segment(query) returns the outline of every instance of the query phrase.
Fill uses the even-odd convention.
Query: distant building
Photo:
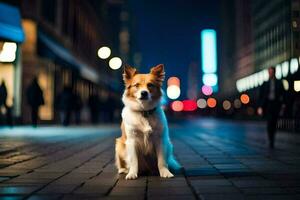
[[[41,121],[42,120],[55,122],[58,116],[55,110],[55,98],[62,90],[64,86],[71,86],[74,92],[81,96],[83,101],[87,101],[88,97],[94,93],[105,94],[105,96],[113,91],[118,92],[122,85],[121,79],[119,73],[108,68],[108,61],[99,59],[96,54],[100,46],[113,46],[113,41],[107,30],[109,25],[106,21],[105,12],[100,11],[106,7],[106,1],[99,1],[91,0],[85,1],[75,0],[49,1],[28,0],[20,1],[6,1],[21,10],[22,25],[25,35],[25,39],[18,49],[17,69],[13,72],[12,81],[16,84],[8,90],[14,90],[14,107],[19,109],[15,113],[15,117],[20,119],[20,122],[27,123],[30,121],[29,108],[26,99],[26,89],[36,75],[44,92],[45,104],[41,107],[40,112]],[[112,53],[116,56],[119,56],[117,51]],[[0,65],[0,75],[2,69]]]
[[[253,47],[254,43],[253,38],[253,31],[251,9],[251,0],[232,0],[228,1],[221,1],[221,13],[220,36],[220,83],[220,96],[228,96],[232,95],[236,93],[236,86],[235,82],[240,78],[254,72],[254,60]]]
[[[244,92],[259,87],[263,82],[268,80],[268,75],[266,69],[274,65],[277,69],[276,78],[281,79],[286,78],[290,83],[291,87],[299,68],[300,44],[299,28],[300,6],[300,0],[278,0],[274,1],[248,0],[232,0],[231,3],[226,2],[221,7],[221,13],[222,17],[221,26],[221,70],[225,73],[221,75],[221,82],[224,83],[223,92],[224,96],[230,96],[240,92]],[[226,78],[230,73],[233,77],[230,79]],[[225,16],[226,12],[229,15]]]

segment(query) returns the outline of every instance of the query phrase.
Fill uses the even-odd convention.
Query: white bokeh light
[[[16,43],[12,42],[5,42],[3,46],[1,51],[0,52],[0,62],[13,62],[16,58],[16,53],[17,47]]]
[[[115,70],[119,69],[122,65],[122,60],[118,57],[114,57],[110,59],[109,63],[109,67],[114,70]]]
[[[109,47],[103,46],[105,47],[101,47],[98,51],[98,57],[102,59],[107,59],[111,54],[111,49]]]
[[[171,99],[177,99],[180,95],[181,92],[179,87],[175,85],[170,85],[172,86],[168,86],[167,89],[167,96]]]
[[[198,99],[197,102],[197,106],[201,109],[205,108],[207,105],[206,100],[204,99]]]
[[[204,85],[211,86],[216,86],[218,82],[218,79],[216,74],[204,74],[202,78],[203,82]]]

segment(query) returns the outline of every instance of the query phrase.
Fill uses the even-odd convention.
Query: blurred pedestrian
[[[37,77],[35,77],[32,82],[27,89],[27,101],[29,105],[31,108],[31,115],[32,125],[36,127],[37,125],[38,120],[39,116],[38,115],[39,107],[42,105],[44,105],[44,101],[43,92],[40,86],[39,85]]]
[[[60,114],[60,118],[61,122],[64,126],[68,126],[70,123],[73,106],[73,97],[72,88],[68,86],[65,86],[62,92],[58,95],[57,100],[57,109],[59,110]]]
[[[284,98],[284,89],[283,84],[281,80],[277,80],[275,76],[276,71],[275,67],[271,67],[268,69],[269,77],[269,81],[264,83],[261,87],[260,90],[259,94],[260,98],[260,105],[258,109],[258,113],[259,115],[263,115],[266,117],[267,121],[267,130],[269,142],[269,147],[273,149],[274,147],[275,139],[276,127],[279,114],[282,109],[282,106]]]
[[[99,106],[100,100],[98,94],[95,93],[95,94],[90,95],[88,102],[88,106],[89,106],[91,122],[94,124],[98,123],[99,117]]]
[[[7,95],[7,88],[4,80],[2,80],[0,87],[0,108],[4,106],[5,107],[6,107]]]
[[[6,115],[7,117],[7,107],[6,103],[7,99],[7,88],[4,80],[2,80],[0,87],[0,124],[4,123],[5,121],[5,113]]]
[[[81,123],[81,112],[83,105],[81,98],[79,94],[74,94],[73,105],[74,112],[75,116],[75,122],[77,125]]]

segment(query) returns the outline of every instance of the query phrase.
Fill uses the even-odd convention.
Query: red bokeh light
[[[250,97],[246,94],[242,94],[240,97],[241,102],[244,104],[248,104],[250,101]]]
[[[171,108],[173,111],[178,112],[182,111],[184,106],[182,102],[180,101],[174,101],[173,103],[172,101]]]
[[[192,100],[185,100],[181,103],[183,103],[183,110],[186,111],[193,111],[197,109],[197,105],[196,101]]]

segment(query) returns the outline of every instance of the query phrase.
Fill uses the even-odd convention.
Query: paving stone
[[[285,194],[292,193],[287,190],[279,187],[262,187],[258,188],[241,188],[241,190],[244,194],[248,195],[259,194]]]
[[[204,195],[200,195],[200,198],[204,200],[243,200],[244,198],[245,197],[241,194],[202,194]]]
[[[131,196],[144,197],[145,193],[145,188],[143,187],[125,187],[121,186],[119,187],[115,187],[111,192],[109,195],[110,196]]]
[[[29,194],[38,189],[38,187],[30,186],[1,186],[0,189],[0,194],[3,195],[7,195],[12,194],[10,195],[21,194]]]
[[[56,200],[61,199],[62,195],[53,194],[53,193],[49,195],[33,195],[28,198],[28,200]]]
[[[197,193],[201,195],[202,194],[227,194],[242,193],[236,187],[232,186],[196,186],[194,187]]]
[[[192,192],[190,188],[188,187],[170,187],[166,188],[158,187],[148,187],[148,194],[149,198],[157,196],[185,196],[192,195]]]
[[[229,181],[225,179],[210,179],[212,180],[206,179],[208,180],[191,180],[191,184],[195,187],[202,186],[229,186],[233,184]]]

